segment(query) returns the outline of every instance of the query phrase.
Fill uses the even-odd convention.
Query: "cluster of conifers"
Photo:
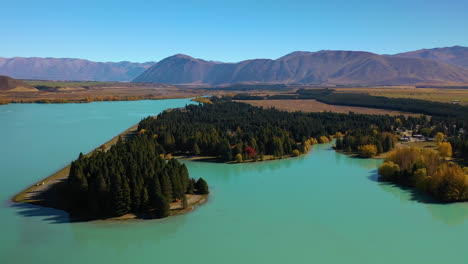
[[[186,166],[173,159],[167,161],[161,157],[162,149],[156,139],[142,135],[137,135],[133,138],[126,141],[121,140],[108,151],[96,151],[89,157],[80,156],[76,161],[72,162],[67,185],[68,189],[67,196],[69,203],[69,211],[76,216],[95,217],[93,218],[119,216],[129,213],[156,218],[161,218],[169,215],[169,203],[176,201],[181,201],[182,205],[187,206],[186,194],[205,194],[209,193],[207,183],[201,178],[197,181],[190,178]]]

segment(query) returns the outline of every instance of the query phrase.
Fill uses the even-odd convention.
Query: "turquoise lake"
[[[78,156],[79,152],[88,152],[149,115],[154,115],[168,108],[181,107],[191,102],[187,98],[170,100],[123,102],[104,102],[85,104],[17,104],[0,106],[0,263],[31,263],[35,264],[76,263],[279,263],[467,263],[468,219],[468,203],[445,205],[431,203],[409,191],[377,181],[376,168],[381,161],[349,158],[332,150],[330,144],[314,146],[309,154],[296,158],[258,163],[227,165],[185,161],[192,178],[202,177],[208,181],[212,192],[207,203],[188,214],[159,220],[108,222],[68,223],[66,212],[27,205],[17,206],[9,201],[13,195],[63,167]]]

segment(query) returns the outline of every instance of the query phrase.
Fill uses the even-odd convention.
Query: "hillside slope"
[[[460,66],[468,68],[468,47],[456,46],[451,47],[440,48],[428,49],[423,49],[415,51],[407,52],[394,55],[400,57],[419,58],[435,60],[449,64]]]
[[[37,89],[22,81],[11,78],[7,76],[4,76],[0,75],[0,92],[11,91],[37,91]]]

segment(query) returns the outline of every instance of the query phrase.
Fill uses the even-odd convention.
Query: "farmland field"
[[[318,112],[322,112],[327,111],[341,113],[347,113],[352,112],[362,114],[378,114],[399,115],[403,114],[417,116],[417,114],[412,114],[404,113],[397,111],[390,110],[361,107],[346,106],[332,105],[323,103],[316,100],[306,99],[308,100],[238,100],[238,102],[242,102],[250,104],[256,106],[267,108],[274,107],[281,110],[289,111]]]
[[[426,100],[442,102],[449,103],[453,100],[460,100],[460,104],[468,105],[468,89],[458,89],[436,88],[416,88],[408,86],[403,86],[401,87],[380,87],[352,88],[333,88],[340,92],[363,93],[375,96],[381,96],[393,98],[405,98]]]

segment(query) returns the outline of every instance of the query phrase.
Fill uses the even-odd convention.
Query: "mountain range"
[[[456,65],[468,68],[468,47],[455,46],[453,47],[440,48],[428,49],[423,49],[415,51],[397,54],[394,56],[413,58],[418,58],[429,59],[447,63],[449,64]]]
[[[391,85],[429,83],[433,84],[446,83],[468,83],[468,47],[455,46],[444,48],[426,49],[392,55],[382,55],[360,51],[346,51],[326,50],[315,52],[299,51],[291,53],[275,60],[269,59],[259,59],[247,60],[236,63],[223,63],[193,58],[187,55],[179,54],[169,57],[158,62],[137,63],[127,62],[95,62],[79,59],[35,58],[0,58],[0,74],[20,79],[116,81],[152,82],[172,84],[225,85],[237,83],[324,84],[349,85]]]
[[[180,54],[169,57],[152,66],[134,80],[136,82],[155,82],[177,84],[191,84],[218,85],[238,83],[275,83],[298,84],[324,84],[347,85],[393,85],[427,83],[463,83],[468,82],[468,68],[455,65],[454,61],[459,62],[464,60],[460,57],[468,58],[468,53],[454,52],[453,50],[463,48],[466,52],[468,48],[454,47],[438,51],[439,56],[434,56],[430,59],[418,57],[416,52],[412,55],[405,54],[397,55],[380,55],[368,52],[354,51],[340,51],[326,50],[315,52],[294,52],[275,60],[267,59],[258,59],[242,61],[237,63],[221,63],[196,59],[186,55]],[[446,59],[456,54],[462,54],[456,59]]]
[[[130,81],[142,73],[156,62],[134,63],[125,61],[121,62],[97,62],[81,59],[59,58],[41,58],[37,57],[25,58],[21,57],[5,58],[0,58],[0,74],[19,79],[61,80],[86,81]]]

